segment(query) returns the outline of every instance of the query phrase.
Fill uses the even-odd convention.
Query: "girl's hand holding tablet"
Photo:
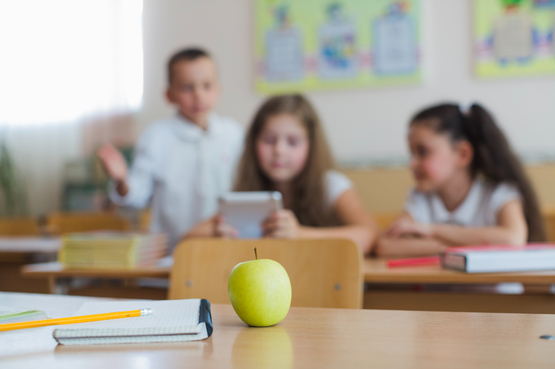
[[[284,238],[295,238],[299,237],[301,227],[295,215],[291,210],[283,209],[275,212],[265,220],[262,226],[265,237]]]
[[[235,228],[225,223],[224,217],[220,214],[218,214],[214,219],[214,228],[215,230],[214,234],[216,237],[229,238],[238,238],[239,234],[239,231]]]

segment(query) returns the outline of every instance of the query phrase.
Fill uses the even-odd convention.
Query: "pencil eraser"
[[[144,308],[146,309],[140,309],[141,313],[141,316],[149,316],[154,314],[154,313],[153,309],[149,308]]]

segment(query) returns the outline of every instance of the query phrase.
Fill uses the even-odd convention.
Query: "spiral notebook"
[[[204,299],[188,299],[184,300],[154,301],[139,300],[135,301],[86,302],[74,316],[98,314],[147,308],[151,308],[154,313],[150,316],[118,319],[76,324],[54,330],[53,335],[57,342],[64,345],[83,345],[129,343],[174,342],[200,340],[208,338],[212,333],[213,329],[209,302]]]

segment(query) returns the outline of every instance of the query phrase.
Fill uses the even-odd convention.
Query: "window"
[[[133,112],[140,108],[142,97],[143,79],[142,24],[142,0],[1,0],[0,5],[0,124],[17,125],[44,124],[76,121],[85,117]]]

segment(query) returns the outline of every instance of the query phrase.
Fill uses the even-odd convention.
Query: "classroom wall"
[[[419,86],[358,89],[308,93],[323,118],[332,149],[340,162],[404,157],[406,153],[405,134],[408,117],[418,108],[441,100],[480,101],[493,111],[519,153],[524,154],[526,158],[555,157],[555,146],[553,142],[555,135],[555,77],[520,78],[491,81],[476,80],[472,75],[471,52],[471,0],[422,0],[424,7],[424,26],[426,45],[424,52],[427,74],[426,82]],[[220,113],[231,116],[246,125],[263,97],[253,91],[252,29],[252,0],[144,0],[144,33],[145,79],[144,107],[137,116],[141,129],[154,120],[173,114],[163,98],[165,83],[165,63],[172,52],[186,45],[203,45],[215,54],[219,62],[224,90],[218,109]]]
[[[364,205],[367,210],[375,214],[392,214],[401,212],[409,190],[415,185],[410,171],[406,168],[359,168],[357,169],[343,169],[342,172],[350,178]],[[555,182],[555,164],[545,164],[541,165],[532,165],[526,166],[526,171],[536,191],[537,196],[543,210],[547,211],[551,214],[555,214],[555,192],[552,187]]]

